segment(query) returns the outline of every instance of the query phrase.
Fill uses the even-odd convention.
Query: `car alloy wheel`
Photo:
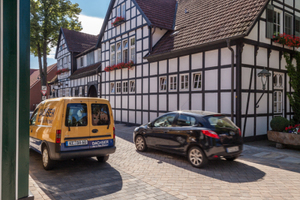
[[[207,160],[208,161],[206,156],[200,148],[195,146],[196,147],[191,147],[188,154],[188,158],[190,162],[193,166],[198,168],[202,167],[207,164]]]
[[[141,135],[140,135],[136,137],[135,141],[136,149],[139,151],[145,151],[147,147],[144,139]]]
[[[49,157],[47,148],[45,148],[43,152],[43,157],[42,155],[43,162],[43,166],[46,167],[47,167],[48,163],[49,159],[48,161],[48,155]]]

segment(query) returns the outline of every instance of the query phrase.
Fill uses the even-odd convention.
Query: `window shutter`
[[[295,17],[295,36],[296,36],[300,37],[300,17],[296,16]]]
[[[274,34],[274,25],[273,27],[274,21],[274,6],[270,5],[268,5],[266,11],[266,37],[268,38],[272,38]]]

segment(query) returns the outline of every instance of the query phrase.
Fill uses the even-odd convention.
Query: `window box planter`
[[[57,70],[56,75],[59,75],[66,72],[69,72],[70,70],[66,68],[59,70]]]
[[[107,72],[119,69],[127,68],[128,70],[132,68],[134,66],[134,62],[132,61],[127,62],[129,63],[121,63],[111,66],[104,67],[106,68],[103,70]]]
[[[125,20],[123,17],[117,17],[113,23],[111,24],[115,27],[118,26],[126,21]]]
[[[278,148],[283,148],[285,144],[286,145],[289,145],[300,146],[300,134],[289,133],[273,131],[268,131],[267,134],[269,140],[277,143],[276,146]]]

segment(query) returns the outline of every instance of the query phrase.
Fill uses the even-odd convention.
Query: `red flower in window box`
[[[106,68],[103,70],[107,72],[119,69],[127,68],[128,70],[132,68],[134,64],[134,62],[132,61],[127,62],[129,63],[125,63],[123,62],[116,65],[104,67]]]
[[[294,47],[299,48],[300,46],[300,37],[298,37],[290,35],[283,33],[284,34],[280,34],[276,36],[273,36],[273,41],[277,43],[291,47]]]
[[[117,26],[124,22],[125,22],[125,21],[124,17],[117,17],[113,23],[111,24],[116,27]]]
[[[59,75],[66,72],[69,72],[69,69],[65,68],[64,69],[58,70],[57,69],[56,75]]]

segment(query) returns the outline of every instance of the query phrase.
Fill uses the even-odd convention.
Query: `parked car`
[[[176,111],[167,113],[146,124],[136,128],[133,133],[133,138],[137,151],[146,151],[148,147],[169,152],[187,156],[188,159],[192,166],[200,168],[207,164],[209,160],[222,157],[227,160],[232,161],[238,158],[243,148],[241,133],[240,129],[229,119],[225,116],[221,114],[204,111]]]

